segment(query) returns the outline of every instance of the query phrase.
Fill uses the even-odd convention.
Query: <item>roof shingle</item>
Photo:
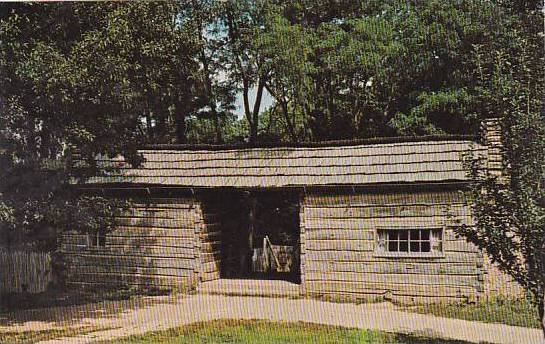
[[[275,187],[341,185],[363,185],[383,183],[400,183],[462,181],[468,180],[467,171],[463,163],[466,154],[484,154],[485,147],[469,140],[452,141],[408,142],[326,147],[290,147],[211,150],[173,150],[169,149],[153,150],[148,149],[140,151],[145,160],[139,168],[133,168],[120,157],[113,159],[102,158],[98,160],[100,168],[117,167],[104,175],[91,178],[86,184],[107,184],[118,183],[181,186],[186,187]]]

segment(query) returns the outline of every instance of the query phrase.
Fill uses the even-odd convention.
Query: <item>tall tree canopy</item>
[[[15,241],[17,237],[40,237],[39,232],[61,230],[81,219],[82,228],[101,228],[105,223],[95,223],[97,212],[111,210],[106,200],[79,198],[66,187],[69,173],[58,164],[68,150],[76,148],[92,167],[96,154],[116,155],[121,152],[138,163],[137,146],[145,142],[184,142],[186,137],[185,120],[195,106],[199,67],[194,55],[198,52],[199,42],[194,30],[181,24],[181,4],[166,3],[102,3],[2,4],[0,10],[0,177],[1,228],[3,236]]]
[[[545,58],[543,43],[543,11],[534,3],[521,1],[505,4],[511,20],[503,23],[509,28],[509,40],[502,45],[494,45],[492,49],[485,50],[480,46],[473,47],[477,63],[476,97],[484,114],[498,117],[501,125],[503,176],[482,173],[478,161],[473,161],[473,171],[476,182],[469,190],[477,223],[475,227],[462,226],[458,231],[487,253],[500,269],[511,276],[533,295],[538,307],[539,314],[545,335],[545,166],[544,162],[545,156],[545,83],[543,69]]]
[[[482,61],[478,54],[482,51],[496,51],[500,46],[511,45],[513,37],[519,37],[528,33],[515,30],[523,19],[509,9],[488,1],[463,0],[459,1],[433,1],[415,2],[399,1],[348,3],[323,1],[291,1],[269,6],[266,11],[265,29],[257,32],[255,39],[270,65],[271,73],[266,85],[277,102],[286,123],[287,138],[295,137],[314,140],[396,135],[416,135],[446,133],[476,133],[480,119],[487,117],[478,88],[479,70],[490,66],[491,60]],[[299,122],[299,128],[294,130],[295,122]]]

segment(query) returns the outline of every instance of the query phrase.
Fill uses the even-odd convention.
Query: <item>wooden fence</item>
[[[52,279],[51,264],[51,258],[48,253],[20,250],[4,249],[0,248],[0,293],[23,292],[37,293],[45,291]]]

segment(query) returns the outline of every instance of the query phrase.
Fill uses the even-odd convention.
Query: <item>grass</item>
[[[511,299],[502,297],[498,297],[491,300],[472,303],[435,304],[421,305],[414,307],[406,307],[408,311],[425,314],[431,314],[439,316],[466,320],[493,323],[500,323],[514,326],[518,326],[534,328],[541,328],[539,319],[536,307],[527,298]]]
[[[355,329],[349,329],[332,326],[327,326],[304,323],[296,323],[272,322],[257,320],[218,320],[216,321],[199,323],[158,332],[153,332],[142,335],[129,337],[121,339],[97,342],[103,344],[142,344],[146,343],[167,344],[234,343],[273,343],[277,344],[286,343],[333,344],[341,343],[412,344],[468,344],[462,341],[429,338],[400,334],[394,334],[378,331]]]
[[[64,337],[70,337],[82,334],[84,334],[96,331],[98,329],[91,327],[81,327],[79,328],[55,329],[50,330],[34,331],[8,332],[0,332],[0,343],[21,344],[25,344],[36,343],[40,341],[49,340]]]

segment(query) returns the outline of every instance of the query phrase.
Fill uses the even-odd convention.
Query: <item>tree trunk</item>
[[[539,303],[537,306],[538,311],[539,315],[539,319],[541,322],[541,328],[543,331],[543,335],[545,338],[545,294],[544,292],[539,301]]]
[[[291,138],[292,142],[297,143],[298,141],[297,135],[296,135],[294,126],[289,116],[288,108],[287,103],[283,101],[281,104],[282,111],[285,119],[286,121],[288,132]]]
[[[264,87],[265,87],[265,77],[261,76],[259,79],[257,88],[256,97],[253,110],[251,113],[252,120],[250,122],[250,136],[249,138],[250,142],[256,142],[258,133],[259,121],[259,115]],[[248,105],[249,107],[249,102]]]
[[[254,132],[253,115],[250,110],[249,97],[249,84],[247,80],[243,78],[243,101],[245,117],[246,117],[249,127],[249,141],[254,143],[257,137],[257,131]]]
[[[276,101],[276,103],[280,105],[282,112],[283,116],[286,121],[287,130],[292,142],[297,143],[298,139],[295,131],[295,127],[290,118],[288,108],[288,102],[284,96],[280,97],[275,91],[274,93],[272,88],[265,83],[265,88],[271,95]]]
[[[201,61],[205,75],[206,81],[205,79],[206,96],[208,104],[210,107],[215,129],[215,143],[223,143],[223,139],[220,120],[217,110],[216,98],[214,94],[211,74],[210,72],[209,61],[207,57],[205,51],[204,46],[201,51]],[[202,34],[202,24],[199,24],[198,28],[199,32],[199,39],[204,42],[204,38]]]
[[[183,144],[187,143],[186,128],[186,122],[185,124],[186,115],[184,106],[180,104],[176,104],[176,110],[177,112],[175,117],[176,133],[177,143],[182,144]]]

